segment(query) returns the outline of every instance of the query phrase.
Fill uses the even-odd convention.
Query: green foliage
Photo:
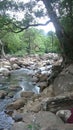
[[[12,1],[8,0],[1,0],[0,3],[0,37],[4,43],[5,48],[5,52],[8,53],[17,55],[32,54],[36,53],[41,54],[51,52],[60,52],[59,42],[55,34],[51,34],[45,35],[42,31],[32,28],[26,29],[28,30],[23,31],[25,27],[29,25],[30,24],[34,23],[38,23],[37,18],[37,17],[41,17],[47,15],[46,11],[42,5],[42,1],[41,3],[33,0],[29,2],[24,3],[22,2],[16,2],[13,0]],[[66,3],[68,3],[69,7],[72,7],[69,2],[65,0],[65,2],[60,0],[52,0],[52,5],[54,9],[54,11],[58,3],[59,7],[59,9],[58,10],[60,15],[60,17],[62,13],[62,18],[61,16],[60,21],[65,25],[66,31],[67,29],[70,33],[71,32],[69,28],[70,26],[70,29],[72,24],[71,24],[68,26],[69,23],[65,24],[68,19],[69,22],[71,18],[67,19],[69,14],[70,17],[70,12],[67,8],[67,14],[66,16],[64,10],[66,6]],[[21,21],[15,17],[16,12],[20,12],[23,11],[24,13],[24,17]],[[24,32],[18,33],[20,34],[12,33],[14,31],[19,31],[19,30]],[[12,11],[12,13],[15,12],[12,18],[11,14],[8,14],[8,11]],[[59,5],[62,4],[62,6]]]
[[[52,53],[53,52],[58,53],[62,52],[61,51],[58,39],[55,33],[51,31],[49,33],[48,31],[47,37],[46,35],[44,43],[45,49],[45,53],[51,52]]]
[[[2,39],[3,42],[5,47],[5,52],[10,53],[11,53],[11,54],[16,52],[16,51],[20,50],[22,46],[21,42],[19,38],[19,35],[17,34],[11,33],[7,33]]]
[[[10,32],[5,35],[2,39],[2,40],[4,44],[6,54],[7,53],[14,54],[20,56],[22,56],[26,54],[36,54],[34,53],[41,54],[51,52],[60,52],[59,47],[59,43],[57,38],[55,34],[54,33],[51,35],[52,34],[47,34],[46,36],[42,30],[34,29],[36,28],[31,28],[29,29],[24,31],[24,32],[19,33],[15,34],[17,33],[12,33]],[[53,35],[53,42],[52,39],[52,35]]]
[[[28,125],[28,129],[31,130],[40,130],[40,125],[35,122],[32,122],[32,123]]]
[[[34,125],[33,127],[33,125],[29,125],[28,128],[30,130],[40,130],[40,127],[38,125]]]

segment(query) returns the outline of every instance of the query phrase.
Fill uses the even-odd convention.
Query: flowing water
[[[20,97],[20,93],[23,91],[32,91],[36,93],[39,93],[39,87],[33,85],[31,81],[31,77],[27,75],[34,72],[25,69],[21,69],[19,70],[12,71],[11,76],[7,78],[5,77],[0,77],[0,90],[4,90],[8,91],[8,90],[11,84],[12,85],[17,85],[21,87],[21,90],[15,93],[14,97],[13,98],[9,98],[5,99],[7,98],[3,99],[0,99],[0,130],[4,129],[5,128],[9,129],[13,123],[14,122],[11,117],[7,116],[9,115],[6,115],[4,111],[5,111],[5,106],[6,108],[7,104],[11,103],[12,101]]]

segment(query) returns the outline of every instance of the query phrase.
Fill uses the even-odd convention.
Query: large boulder
[[[46,129],[46,127],[40,130],[73,130],[73,124],[64,124],[62,125],[57,125],[59,126],[53,125],[55,126],[48,126]]]
[[[38,112],[40,113],[37,113],[33,114],[35,113],[30,113],[24,114],[23,119],[23,121],[27,123],[27,124],[31,124],[31,126],[33,121],[36,126],[36,124],[40,126],[40,129],[43,128],[54,125],[63,125],[64,124],[62,120],[54,114],[50,112],[42,111]]]
[[[67,92],[72,92],[73,90],[73,64],[69,66],[62,71],[57,77],[54,81],[54,85],[53,83],[55,95],[63,94]]]
[[[35,117],[36,119],[37,124],[39,124],[41,128],[44,128],[46,125],[46,127],[54,125],[59,125],[60,123],[60,125],[64,124],[63,121],[54,114],[53,113],[44,111],[45,112],[41,111],[38,113],[37,113]]]

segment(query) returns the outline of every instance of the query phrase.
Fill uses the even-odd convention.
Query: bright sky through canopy
[[[55,31],[55,29],[53,23],[52,22],[47,25],[45,26],[39,26],[36,28],[44,30],[45,32],[46,33],[50,31],[56,32]],[[38,19],[39,23],[46,23],[47,20],[48,22],[48,18],[44,19],[45,18],[40,19],[39,17],[39,21]],[[14,0],[18,2],[22,2],[26,3],[30,1],[32,2],[32,0]],[[18,19],[22,19],[23,17],[23,13],[17,13],[17,15]]]

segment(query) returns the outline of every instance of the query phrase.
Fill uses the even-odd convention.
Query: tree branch
[[[35,26],[33,27],[40,26],[45,26],[51,22],[51,20],[50,20],[45,23],[32,24],[30,24],[22,28],[17,25],[14,23],[13,23],[15,27],[16,27],[21,30],[17,31],[14,31],[11,27],[10,30],[15,33],[19,33],[26,29],[28,29],[30,27]]]

